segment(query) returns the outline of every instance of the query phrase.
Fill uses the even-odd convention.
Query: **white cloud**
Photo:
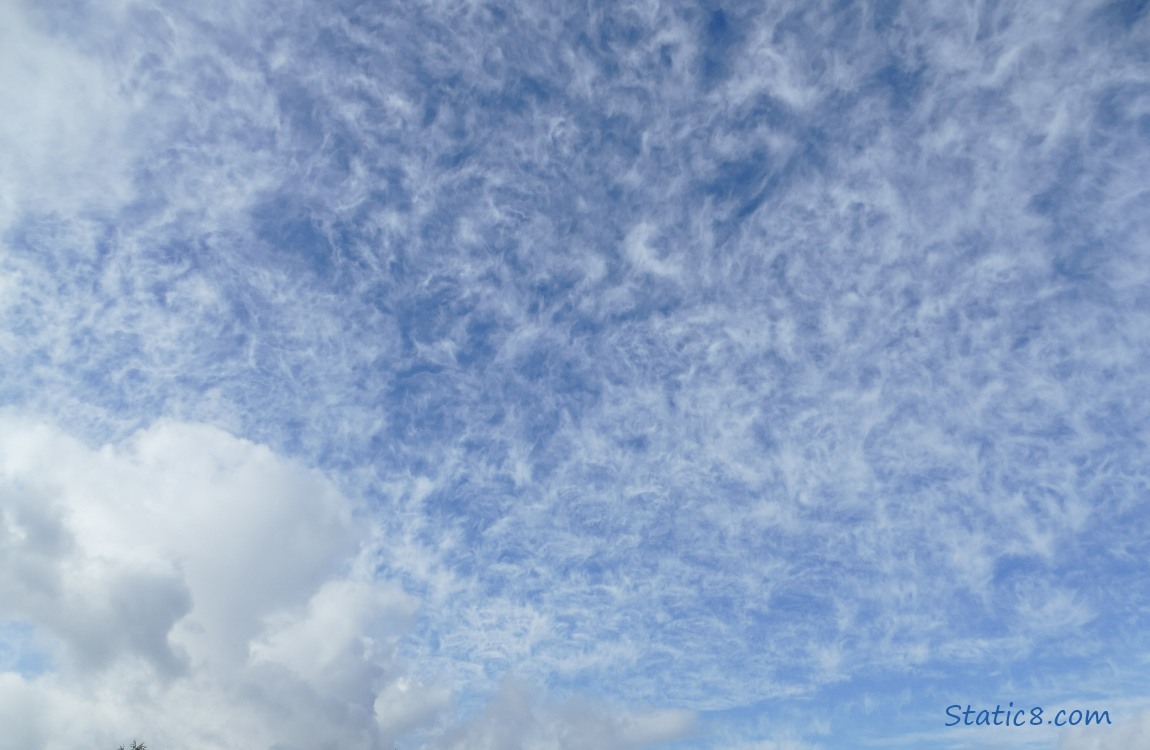
[[[22,208],[101,203],[126,197],[132,190],[122,157],[130,108],[128,101],[116,95],[117,87],[107,69],[86,58],[80,51],[40,31],[22,9],[23,3],[0,3],[0,101],[4,101],[4,112],[0,120],[0,151],[6,155],[0,166],[0,227],[5,227]]]
[[[378,694],[374,706],[374,711],[379,724],[387,733],[402,734],[426,727],[436,720],[438,714],[449,706],[452,698],[450,691],[441,686],[428,686],[405,677],[401,677],[388,685]]]
[[[628,233],[624,244],[627,256],[634,267],[641,273],[648,273],[656,276],[677,277],[681,276],[681,271],[674,259],[660,257],[659,251],[650,244],[655,237],[655,227],[647,222],[640,222]]]
[[[510,680],[504,683],[499,692],[484,711],[447,732],[429,746],[439,750],[503,750],[514,747],[524,750],[580,750],[585,747],[603,750],[625,750],[654,747],[691,736],[696,732],[696,717],[693,712],[684,710],[621,711],[572,699],[561,703],[545,704],[533,698],[526,685]]]
[[[268,618],[266,632],[252,643],[251,654],[255,661],[281,664],[310,683],[336,689],[371,690],[374,674],[368,668],[377,656],[391,656],[385,640],[406,631],[417,602],[397,588],[357,581],[337,580],[324,584],[312,598],[303,614],[287,611]],[[386,621],[381,620],[380,613],[387,613]]]
[[[338,740],[366,748],[382,741],[374,713],[377,685],[394,666],[394,642],[406,631],[417,602],[393,585],[374,582],[354,565],[365,536],[353,526],[351,505],[323,478],[258,446],[208,426],[161,422],[120,444],[93,449],[55,429],[5,413],[0,418],[0,619],[29,622],[54,648],[58,668],[36,676],[7,672],[0,681],[0,705],[22,707],[5,722],[7,737],[22,736],[27,746],[51,748],[112,741],[132,731],[169,747],[318,747]]]

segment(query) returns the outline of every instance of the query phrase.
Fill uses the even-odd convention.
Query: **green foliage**
[[[142,743],[138,743],[134,740],[133,740],[129,749],[127,750],[147,750],[146,744]],[[125,748],[122,744],[117,750],[125,750]]]

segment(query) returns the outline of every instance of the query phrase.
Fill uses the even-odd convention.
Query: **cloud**
[[[380,725],[388,736],[402,736],[414,731],[428,728],[438,723],[442,714],[454,707],[451,692],[442,686],[428,686],[407,677],[400,677],[380,691],[375,701],[374,712]]]
[[[323,478],[254,444],[206,426],[162,421],[122,443],[93,449],[51,427],[7,413],[0,416],[0,620],[26,623],[51,649],[54,668],[40,674],[4,673],[2,704],[31,707],[24,719],[9,721],[37,747],[69,747],[135,733],[171,747],[235,747],[284,743],[283,747],[317,747],[343,740],[367,748],[382,742],[374,707],[378,683],[396,669],[395,641],[408,631],[417,601],[393,585],[374,580],[358,561],[366,538],[362,524],[353,523],[353,507]]]
[[[32,3],[6,2],[0,8],[0,101],[5,101],[5,114],[0,119],[0,150],[7,154],[0,176],[0,229],[6,229],[21,212],[52,207],[62,211],[116,206],[133,194],[128,162],[128,125],[132,111],[130,102],[116,94],[116,80],[104,66],[96,65],[82,51],[43,28]],[[104,11],[118,18],[123,10],[110,2]],[[71,186],[66,192],[59,189],[61,185]]]
[[[502,750],[506,748],[572,750],[589,747],[611,750],[634,750],[657,747],[692,736],[696,731],[696,718],[693,712],[682,710],[620,711],[574,699],[546,704],[532,696],[526,685],[512,680],[506,680],[482,712],[450,729],[428,746],[437,750]]]
[[[475,719],[452,718],[457,699],[448,682],[422,680],[411,674],[398,645],[413,629],[420,601],[374,574],[379,552],[368,520],[324,478],[266,449],[208,426],[163,420],[121,442],[92,448],[60,430],[9,411],[0,415],[0,618],[13,658],[1,662],[0,695],[11,736],[45,749],[120,742],[130,734],[173,748],[315,748],[347,745],[378,749],[416,735],[431,747],[561,747],[645,748],[690,735],[695,721],[687,710],[625,711],[583,701],[539,702],[522,683],[507,683]]]

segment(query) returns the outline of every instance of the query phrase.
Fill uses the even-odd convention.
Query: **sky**
[[[1150,746],[1150,9],[1147,0],[781,2],[537,0],[0,0],[0,748],[110,750],[139,738],[152,750],[837,750],[860,748],[1127,750]],[[1007,708],[1107,711],[1111,726],[948,727],[948,708]]]

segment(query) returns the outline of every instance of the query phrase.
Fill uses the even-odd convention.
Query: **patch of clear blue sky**
[[[52,669],[52,659],[47,649],[38,641],[34,627],[29,623],[17,620],[10,620],[0,625],[0,671],[11,671],[26,677],[35,677]]]

